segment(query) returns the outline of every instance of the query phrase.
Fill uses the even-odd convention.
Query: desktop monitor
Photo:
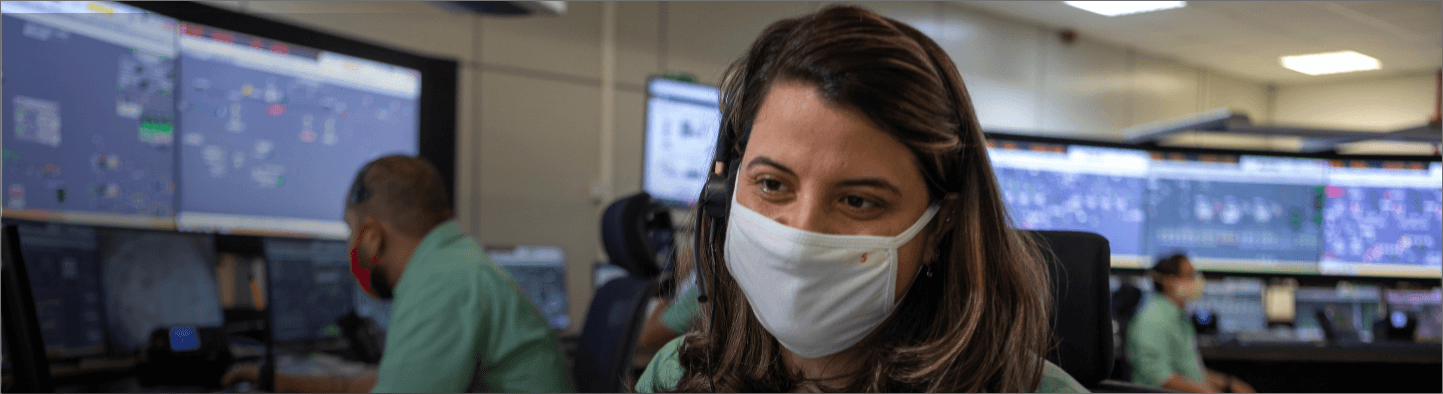
[[[342,213],[345,195],[356,172],[368,161],[390,154],[418,154],[418,110],[421,82],[418,70],[191,23],[181,23],[179,39],[179,175],[180,181],[177,224],[181,230],[340,239],[348,235]]]
[[[110,226],[167,229],[174,227],[176,181],[174,177],[177,54],[175,20],[116,2],[5,2],[0,9],[3,42],[4,76],[0,96],[0,145],[4,145],[2,172],[4,218]]]
[[[1187,251],[1194,265],[1202,270],[1265,273],[1317,274],[1317,259],[1321,249],[1322,223],[1320,212],[1326,161],[1314,159],[1224,154],[1206,154],[1171,152],[1153,152],[1149,170],[1146,211],[1148,220],[1144,237],[1149,254],[1159,254],[1175,250]]]
[[[101,229],[98,234],[98,247],[100,251],[103,297],[113,351],[120,354],[133,354],[146,349],[152,334],[158,328],[182,326],[218,327],[225,323],[216,275],[216,250],[213,236],[203,234],[109,229]]]
[[[658,203],[673,207],[685,207],[695,204],[709,173],[720,125],[719,90],[714,87],[653,77],[648,83],[648,93],[642,187]]]
[[[1406,290],[1400,289],[1388,290],[1384,292],[1384,298],[1387,303],[1388,315],[1384,324],[1397,328],[1406,326],[1409,315],[1416,320],[1415,335],[1413,339],[1421,341],[1437,341],[1443,337],[1443,289],[1435,288],[1429,289],[1416,289]]]
[[[106,350],[106,311],[102,299],[102,289],[97,230],[91,227],[50,223],[18,224],[19,252],[26,261],[30,288],[48,359],[71,359],[103,355]]]
[[[565,252],[558,247],[521,245],[513,247],[486,246],[486,253],[490,261],[505,268],[544,315],[553,330],[563,330],[569,327],[570,319],[567,308],[566,267]]]
[[[988,140],[988,153],[1007,207],[1015,226],[1021,229],[1083,231],[1100,234],[1109,240],[1112,256],[1112,265],[1116,267],[1141,267],[1148,260],[1141,248],[1144,219],[1144,189],[1149,163],[1147,151],[1077,145],[1037,143],[1002,140]]]
[[[1443,163],[1349,160],[1332,160],[1329,168],[1323,210],[1324,247],[1320,259],[1320,269],[1323,274],[1397,277],[1425,277],[1438,278],[1443,267]]]
[[[303,341],[342,338],[342,332],[336,320],[354,309],[354,288],[358,288],[350,271],[348,250],[345,241],[330,241],[275,238],[264,238],[263,243],[268,275],[267,289],[270,301],[272,338],[277,342]]]

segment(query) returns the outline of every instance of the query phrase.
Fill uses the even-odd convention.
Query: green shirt
[[[636,384],[635,391],[641,393],[653,393],[661,390],[674,388],[683,375],[683,370],[678,360],[679,349],[683,342],[685,337],[678,337],[670,342],[657,352],[645,371]],[[1043,376],[1037,392],[1046,393],[1085,393],[1089,391],[1059,367],[1050,362],[1045,361]]]
[[[1160,387],[1175,374],[1199,383],[1206,382],[1197,343],[1197,334],[1189,316],[1168,298],[1155,294],[1130,322],[1128,333],[1126,354],[1132,367],[1132,381],[1137,384]]]
[[[663,313],[661,319],[663,324],[672,331],[679,334],[688,331],[699,308],[698,296],[696,287],[692,287],[676,297]]]
[[[567,365],[558,339],[537,307],[528,300],[508,272],[488,260],[477,243],[465,234],[455,221],[448,221],[431,230],[414,252],[394,292],[392,315],[374,392],[459,392],[473,390],[508,392],[568,392],[573,390]]]

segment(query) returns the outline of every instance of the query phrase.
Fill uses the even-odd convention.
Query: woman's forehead
[[[846,173],[863,172],[870,176],[885,176],[904,183],[910,177],[921,183],[921,176],[910,151],[897,139],[879,128],[859,112],[824,102],[814,88],[795,84],[779,84],[772,88],[759,110],[748,143],[743,168],[757,157],[764,156],[801,172],[828,173]]]

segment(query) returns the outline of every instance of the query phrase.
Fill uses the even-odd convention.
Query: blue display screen
[[[1149,222],[1146,236],[1151,254],[1161,254],[1178,250],[1187,252],[1206,266],[1225,269],[1298,270],[1316,272],[1316,261],[1320,250],[1322,218],[1319,214],[1326,165],[1322,160],[1219,155],[1211,157],[1155,158],[1147,185]]]
[[[1142,234],[1145,217],[1143,210],[1144,186],[1147,167],[1146,151],[1046,144],[1003,142],[989,143],[989,154],[1006,205],[1015,225],[1021,229],[1082,231],[1100,234],[1109,240],[1114,257],[1130,256],[1135,259],[1142,254]]]
[[[1329,181],[1324,193],[1323,215],[1326,245],[1320,259],[1322,264],[1330,270],[1350,271],[1342,265],[1353,264],[1380,266],[1394,265],[1436,269],[1443,265],[1443,191],[1437,163],[1425,168],[1421,163],[1397,163],[1354,161],[1335,161],[1329,173]]]
[[[291,231],[313,235],[343,237],[346,229],[341,221],[345,195],[357,171],[370,160],[389,154],[416,155],[419,78],[413,71],[333,54],[264,41],[208,28],[187,26],[187,34],[182,36],[181,79],[180,211],[179,224],[182,229],[219,229],[231,231]]]
[[[174,178],[175,84],[176,52],[172,20],[152,14],[119,12],[115,14],[45,12],[54,11],[34,4],[7,2],[0,23],[3,34],[4,77],[0,105],[0,128],[3,132],[3,202],[7,217],[44,220],[63,214],[67,221],[127,225],[148,225],[154,220],[174,217]]]

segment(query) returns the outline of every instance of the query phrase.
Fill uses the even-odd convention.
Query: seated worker
[[[689,330],[699,309],[698,294],[695,286],[696,276],[692,266],[693,257],[690,243],[695,231],[688,231],[689,225],[678,227],[675,248],[677,257],[673,274],[676,290],[672,299],[660,299],[657,306],[646,320],[638,341],[638,346],[647,351],[656,351],[667,343]]]
[[[365,165],[356,176],[347,199],[344,218],[352,233],[348,241],[353,272],[361,288],[374,297],[392,300],[392,313],[380,367],[361,376],[341,377],[296,376],[276,373],[275,388],[277,392],[454,392],[473,391],[522,392],[565,392],[573,390],[567,365],[559,341],[538,308],[529,301],[506,270],[489,261],[476,241],[466,235],[456,221],[438,171],[423,159],[405,156],[386,156]],[[233,370],[223,378],[224,385],[258,379],[258,367],[251,365]]]
[[[1176,391],[1201,393],[1216,392],[1251,393],[1255,392],[1250,385],[1232,376],[1204,368],[1198,348],[1197,334],[1190,315],[1185,311],[1186,305],[1201,298],[1205,284],[1201,273],[1196,271],[1185,253],[1175,253],[1162,258],[1150,269],[1156,291],[1138,310],[1129,324],[1126,355],[1132,367],[1132,382],[1142,385],[1160,387]]]
[[[984,137],[956,66],[935,42],[911,26],[857,7],[835,5],[772,24],[725,73],[721,103],[723,115],[712,173],[697,209],[697,270],[706,299],[691,331],[661,348],[637,383],[636,391],[729,392],[1086,392],[1085,388],[1056,365],[1046,362],[1052,301],[1045,263],[1034,240],[1012,229],[985,148]]]

